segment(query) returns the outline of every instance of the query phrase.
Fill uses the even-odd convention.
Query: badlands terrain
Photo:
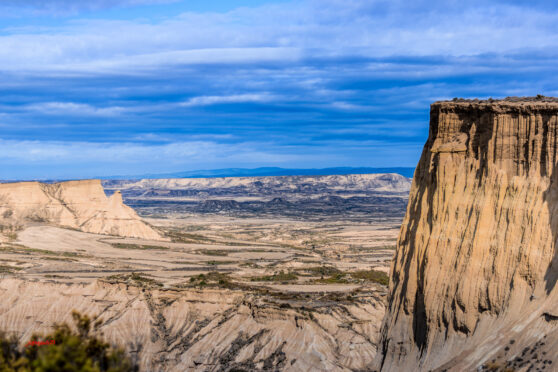
[[[108,341],[125,347],[146,371],[368,371],[378,350],[381,323],[385,310],[389,267],[406,204],[411,180],[395,174],[370,175],[102,181],[80,181],[46,184],[34,182],[0,184],[2,240],[0,247],[0,329],[16,335],[25,344],[34,332],[47,333],[56,322],[70,322],[73,309],[102,321],[100,331]]]
[[[17,183],[0,185],[2,242],[0,246],[2,278],[0,282],[0,328],[16,335],[23,344],[35,332],[47,331],[55,322],[68,321],[74,309],[99,319],[104,338],[124,346],[146,371],[558,371],[558,171],[558,98],[537,97],[496,100],[456,100],[436,102],[431,107],[430,132],[409,191],[410,179],[392,174],[308,177],[273,177],[104,181],[88,181],[55,184]]]

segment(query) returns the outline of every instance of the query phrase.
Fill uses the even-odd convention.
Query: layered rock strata
[[[125,205],[119,192],[114,193],[110,198],[106,196],[99,180],[83,180],[48,184],[36,182],[24,182],[0,184],[0,221],[5,233],[16,229],[20,225],[30,222],[40,222],[78,229],[85,232],[149,239],[161,239],[160,234],[140,219],[133,209]]]
[[[495,101],[445,101],[432,104],[429,136],[414,176],[406,216],[403,222],[393,263],[388,307],[382,330],[381,351],[375,361],[375,369],[384,371],[443,370],[466,371],[489,367],[518,370],[543,368],[550,370],[558,364],[558,258],[556,250],[558,227],[558,174],[555,170],[558,159],[558,100],[538,97],[534,99],[510,99]]]
[[[202,371],[206,372],[237,371],[362,371],[375,355],[380,323],[384,308],[382,298],[362,293],[357,301],[316,303],[311,300],[290,300],[285,296],[269,297],[238,290],[212,289],[164,290],[97,281],[89,284],[62,285],[58,283],[20,280],[8,278],[0,281],[0,329],[19,338],[22,345],[26,344],[34,333],[43,334],[51,332],[53,324],[65,322],[72,325],[71,312],[75,310],[101,321],[100,331],[108,342],[124,347],[139,363],[142,371]]]

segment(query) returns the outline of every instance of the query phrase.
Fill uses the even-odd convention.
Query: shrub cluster
[[[67,324],[57,325],[52,333],[42,337],[34,334],[27,346],[20,346],[16,337],[9,337],[4,333],[0,333],[0,372],[118,372],[130,372],[139,370],[138,365],[120,348],[114,347],[97,337],[91,332],[92,322],[89,317],[73,312],[73,316],[77,331],[73,331]],[[94,328],[98,327],[101,323],[95,323]]]

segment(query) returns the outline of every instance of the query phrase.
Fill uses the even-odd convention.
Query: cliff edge
[[[106,196],[99,180],[82,180],[48,184],[36,182],[24,182],[0,184],[0,223],[5,233],[18,228],[27,222],[44,222],[92,233],[160,240],[162,236],[139,218],[133,209],[123,204],[121,195],[118,191],[110,197]]]
[[[558,256],[556,250],[558,226],[558,174],[555,170],[558,159],[558,99],[539,97],[532,98],[510,98],[503,100],[460,100],[437,102],[431,105],[429,135],[413,179],[406,215],[402,225],[391,272],[389,302],[382,329],[381,347],[374,365],[375,370],[389,371],[446,370],[450,371],[503,370],[551,370],[558,367]]]

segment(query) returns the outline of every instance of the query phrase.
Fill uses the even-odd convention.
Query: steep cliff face
[[[0,184],[0,217],[2,226],[16,228],[18,224],[22,224],[28,221],[44,222],[79,229],[86,232],[150,239],[161,239],[160,235],[140,219],[133,209],[123,204],[121,194],[118,192],[107,198],[99,180],[86,180],[47,184],[36,182],[27,182]]]
[[[558,276],[558,257],[555,249],[558,226],[558,174],[555,170],[558,156],[558,100],[544,99],[509,99],[498,101],[458,101],[434,103],[431,107],[430,132],[413,180],[406,217],[403,222],[392,267],[389,304],[383,326],[381,354],[377,357],[375,367],[384,371],[446,369],[459,371],[476,369],[487,363],[518,370],[558,364],[558,291],[556,284]],[[534,357],[524,350],[539,350]]]

